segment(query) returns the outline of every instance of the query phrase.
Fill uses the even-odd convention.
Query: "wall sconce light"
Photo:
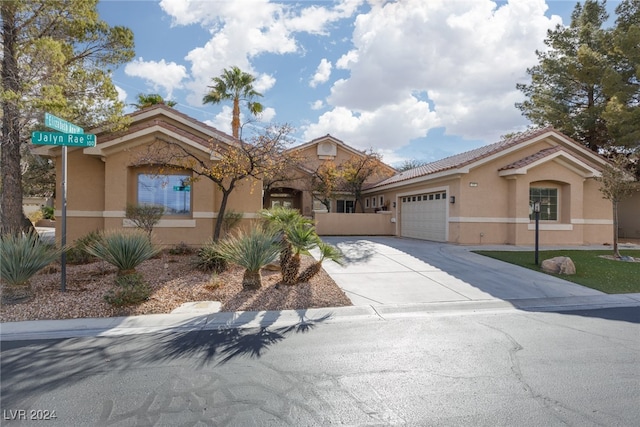
[[[396,208],[396,203],[394,200],[393,204],[393,208]]]
[[[451,204],[454,204],[455,202],[455,196],[450,196],[450,199],[449,200]]]

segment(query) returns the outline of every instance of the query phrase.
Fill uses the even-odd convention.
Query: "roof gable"
[[[552,147],[558,146],[564,149],[565,156],[572,152],[571,158],[589,167],[589,170],[598,171],[591,163],[602,165],[607,162],[595,153],[582,146],[551,127],[546,127],[527,131],[513,137],[485,146],[436,161],[402,172],[378,183],[374,187],[380,187],[402,183],[406,181],[427,179],[431,178],[462,173],[467,173],[473,168],[506,155],[510,153],[543,140],[548,141]],[[542,153],[543,157],[551,153]],[[582,157],[586,160],[577,160]]]

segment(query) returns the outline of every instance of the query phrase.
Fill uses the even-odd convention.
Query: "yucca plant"
[[[3,301],[8,302],[17,302],[31,297],[32,291],[28,280],[42,269],[61,256],[62,250],[42,241],[36,232],[22,234],[5,234],[0,237],[0,276],[5,283],[3,291]]]
[[[218,253],[230,262],[245,268],[242,285],[246,289],[259,289],[262,285],[260,272],[261,268],[277,259],[280,250],[279,237],[273,230],[256,227],[246,233],[241,231],[216,243]]]
[[[124,275],[134,273],[137,266],[143,262],[155,256],[160,252],[160,248],[156,247],[150,240],[148,234],[141,230],[127,231],[129,232],[117,231],[110,231],[103,233],[100,239],[89,243],[85,249],[88,253],[113,265],[118,269],[118,275]]]
[[[211,239],[197,251],[197,257],[194,262],[195,267],[202,271],[218,273],[225,271],[227,268],[227,261],[224,256],[219,253],[217,242]]]
[[[304,270],[297,279],[298,282],[308,282],[312,278],[319,273],[323,261],[330,260],[335,262],[340,265],[344,265],[343,255],[341,251],[336,247],[322,241],[318,243],[318,248],[320,251],[320,259],[309,266]]]

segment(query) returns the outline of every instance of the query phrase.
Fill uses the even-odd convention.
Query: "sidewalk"
[[[328,237],[323,239],[340,247],[345,254],[346,266],[342,267],[330,262],[324,264],[325,270],[345,292],[355,305],[348,307],[277,311],[208,313],[207,310],[166,314],[111,318],[13,322],[0,324],[0,341],[62,338],[96,336],[113,336],[173,331],[180,332],[230,328],[286,327],[325,322],[381,321],[401,317],[472,315],[476,313],[515,311],[564,311],[601,308],[640,306],[640,293],[610,295],[550,276],[481,256],[470,251],[476,248],[388,237]],[[525,250],[531,249],[508,246],[500,249]],[[206,308],[215,304],[197,304]],[[497,249],[492,246],[481,249]]]

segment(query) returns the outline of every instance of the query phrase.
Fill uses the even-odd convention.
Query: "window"
[[[336,211],[338,212],[336,213],[354,213],[354,201],[352,200],[337,200],[336,203],[337,207]]]
[[[384,206],[384,196],[380,196],[379,199],[379,206],[382,207]]]
[[[376,205],[376,197],[372,197],[371,200],[372,204],[372,208],[373,206],[375,209]]]
[[[164,215],[182,215],[191,213],[191,195],[190,176],[186,175],[161,175],[139,174],[137,185],[137,203],[140,205],[153,205],[165,207]]]
[[[533,210],[533,206],[535,202],[540,202],[540,214],[539,219],[541,220],[558,221],[558,203],[557,188],[530,188],[530,205],[529,209],[530,213],[530,220],[535,220],[535,214]]]
[[[370,202],[369,198],[366,198],[365,200],[366,208],[369,208],[370,204]]]

